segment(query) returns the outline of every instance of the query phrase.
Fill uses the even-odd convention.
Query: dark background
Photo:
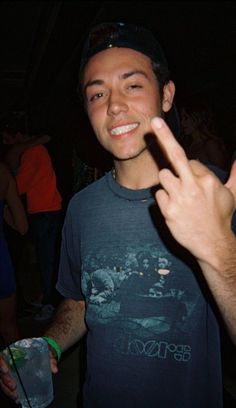
[[[231,153],[236,146],[236,121],[235,117],[236,99],[236,19],[235,1],[137,1],[133,2],[111,1],[0,1],[0,123],[4,121],[7,113],[14,112],[25,117],[30,133],[48,132],[53,139],[50,146],[60,186],[66,204],[71,195],[73,174],[72,167],[72,151],[74,147],[82,160],[91,165],[107,165],[106,157],[96,142],[76,93],[78,65],[82,41],[88,29],[96,23],[108,20],[125,20],[139,23],[153,30],[157,35],[167,56],[177,90],[176,97],[177,106],[185,97],[194,98],[198,95],[209,103],[213,109],[216,123],[220,135]],[[235,356],[226,338],[225,351],[225,364],[230,373],[234,376]],[[229,401],[227,407],[236,406]]]
[[[229,150],[234,148],[236,136],[235,132],[236,84],[235,76],[236,68],[236,24],[235,1],[175,1],[155,2],[143,1],[139,2],[105,1],[35,1],[0,1],[0,14],[1,73],[0,82],[0,122],[8,111],[14,111],[27,115],[27,122],[31,132],[49,132],[54,142],[54,151],[61,168],[66,169],[70,162],[72,146],[75,146],[83,160],[93,164],[100,160],[102,153],[95,141],[76,93],[77,75],[81,44],[88,29],[95,23],[107,20],[125,20],[137,22],[152,29],[157,35],[167,56],[177,90],[176,99],[177,105],[184,98],[199,95],[210,103],[213,109],[219,133],[226,143]]]

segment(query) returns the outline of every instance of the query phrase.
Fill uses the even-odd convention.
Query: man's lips
[[[113,126],[110,130],[110,134],[113,136],[121,136],[130,132],[137,128],[139,125],[138,121],[133,123],[126,124],[115,126]]]

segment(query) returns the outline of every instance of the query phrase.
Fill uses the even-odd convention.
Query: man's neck
[[[159,171],[157,163],[151,157],[149,160],[139,161],[141,160],[114,161],[113,176],[120,185],[124,187],[136,190],[141,189],[153,187],[159,183]]]

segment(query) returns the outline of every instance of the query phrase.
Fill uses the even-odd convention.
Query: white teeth
[[[120,135],[128,132],[136,128],[137,126],[138,128],[138,124],[136,123],[132,124],[126,125],[118,127],[117,127],[111,130],[111,134],[114,135]]]

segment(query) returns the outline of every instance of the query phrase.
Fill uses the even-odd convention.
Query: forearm
[[[8,207],[6,206],[5,205],[4,212],[4,219],[7,224],[11,227],[16,230],[17,229],[12,215]]]
[[[20,198],[16,197],[19,201],[18,206],[16,204],[15,208],[14,215],[8,206],[5,206],[4,211],[4,219],[7,224],[12,228],[22,235],[26,234],[28,230],[28,223],[27,219],[22,203],[20,202]]]
[[[236,238],[233,234],[227,239],[222,240],[216,248],[215,253],[210,255],[207,261],[200,260],[199,263],[207,282],[217,304],[230,336],[236,346]]]
[[[53,338],[57,342],[60,347],[62,351],[65,351],[71,346],[81,339],[85,334],[87,330],[84,319],[85,313],[85,303],[82,301],[77,301],[70,299],[65,299],[61,304],[58,309],[55,317],[53,322],[44,335]]]

